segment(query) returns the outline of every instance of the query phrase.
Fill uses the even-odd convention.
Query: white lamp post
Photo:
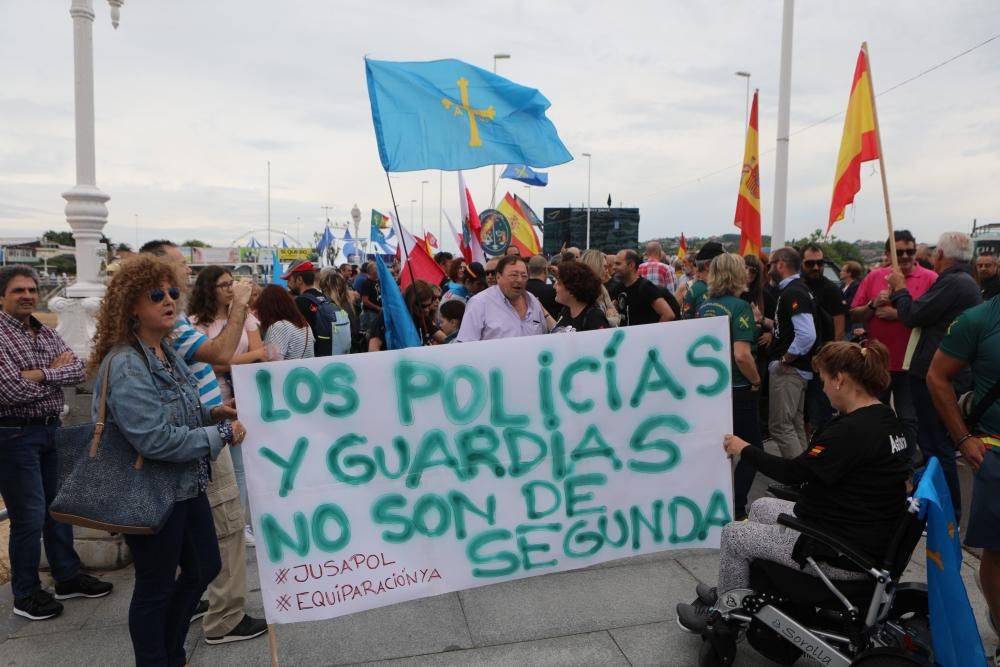
[[[745,126],[748,126],[749,110],[749,95],[750,81],[751,73],[746,71],[737,71],[734,75],[746,78],[746,92],[745,109],[746,111]]]
[[[497,178],[496,177],[496,165],[493,165],[491,169],[492,173],[491,180],[492,185],[491,208],[495,208]],[[497,61],[503,59],[510,59],[512,55],[505,53],[498,53],[493,55],[493,71],[495,75],[497,72]]]
[[[59,315],[58,331],[71,349],[81,358],[88,358],[90,351],[90,342],[94,333],[94,317],[105,291],[104,285],[99,275],[99,247],[103,229],[109,219],[106,203],[111,198],[98,188],[96,182],[94,77],[93,52],[93,24],[95,17],[92,0],[71,0],[70,14],[73,21],[76,184],[62,195],[66,201],[65,214],[74,236],[77,280],[67,291],[68,298],[55,298],[49,303]],[[120,16],[120,8],[124,0],[109,0],[113,26],[117,28]]]
[[[587,193],[587,206],[586,229],[586,243],[585,250],[590,248],[591,215],[591,174],[592,154],[588,152],[585,152],[581,154],[588,159],[588,170]]]
[[[411,229],[415,229],[414,218],[414,206],[417,201],[416,199],[410,199],[410,215],[409,219],[411,227]]]

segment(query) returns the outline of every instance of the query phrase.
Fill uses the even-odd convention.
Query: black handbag
[[[106,423],[106,409],[110,359],[104,369],[101,399],[97,422],[61,428],[55,432],[55,441],[58,454],[60,483],[59,490],[49,509],[50,515],[59,522],[116,533],[143,535],[157,534],[169,519],[176,500],[177,467],[185,464],[147,460],[136,451],[115,425]]]

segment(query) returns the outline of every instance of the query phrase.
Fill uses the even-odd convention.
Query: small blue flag
[[[287,287],[287,282],[280,277],[285,273],[281,263],[279,260],[277,250],[272,250],[272,264],[270,284],[278,285],[283,287]]]
[[[322,236],[316,249],[318,254],[322,256],[334,240],[334,237],[329,228],[330,227],[326,227]]]
[[[248,243],[247,247],[252,248],[261,248],[262,244],[258,241],[256,239],[253,235]]]
[[[510,164],[501,175],[501,178],[516,180],[532,186],[545,187],[548,183],[548,173],[536,172],[526,165],[514,164]]]
[[[960,574],[962,555],[959,532],[950,498],[950,493],[938,460],[932,456],[913,496],[920,500],[920,512],[927,512],[927,529],[926,548],[930,622],[935,661],[943,667],[960,667],[985,664],[985,658],[982,643],[964,584]]]
[[[381,289],[382,311],[385,326],[386,344],[389,350],[422,346],[422,341],[397,283],[380,256],[375,254]]]
[[[555,127],[544,114],[551,104],[538,90],[519,85],[485,70],[454,59],[420,62],[391,62],[366,59],[365,65],[374,126],[382,167],[389,172],[435,169],[456,170],[508,163],[546,167],[571,161],[572,157],[559,138]]]
[[[342,249],[344,256],[349,258],[360,254],[348,230],[345,230],[344,241],[344,245]]]

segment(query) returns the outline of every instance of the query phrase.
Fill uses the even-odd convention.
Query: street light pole
[[[585,250],[590,248],[591,215],[591,176],[592,154],[588,152],[585,152],[581,154],[588,159],[587,201],[586,232],[586,241]]]
[[[410,199],[410,221],[411,229],[415,228],[414,217],[414,204],[416,203],[417,199]]]
[[[496,193],[496,186],[497,182],[496,173],[496,165],[492,165],[491,170],[492,175],[491,178],[491,186],[492,190],[490,207],[495,209]],[[507,60],[511,58],[510,54],[504,53],[498,53],[493,55],[493,73],[497,74],[497,61],[501,59]]]
[[[425,203],[425,185],[430,182],[427,180],[422,180],[421,183],[421,231],[422,235],[426,238],[425,220],[424,214],[425,210],[424,201]]]
[[[748,126],[749,120],[749,93],[751,73],[746,71],[737,71],[734,75],[746,78],[746,90],[745,113],[745,126]]]

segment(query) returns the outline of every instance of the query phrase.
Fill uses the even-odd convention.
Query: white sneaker
[[[251,547],[255,547],[255,539],[253,531],[251,526],[246,526],[244,534],[246,546]]]

